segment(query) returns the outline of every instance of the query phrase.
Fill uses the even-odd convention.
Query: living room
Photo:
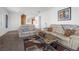
[[[74,58],[79,59],[79,27],[79,0],[0,0],[0,58],[5,59],[76,59]]]
[[[12,32],[12,33],[9,34],[10,36],[13,32],[15,35],[12,36],[15,36],[16,35],[16,30],[17,32],[21,32],[21,31],[19,31],[21,27],[21,29],[26,28],[23,30],[24,32],[28,32],[28,29],[26,29],[28,27],[28,24],[31,24],[34,25],[36,29],[38,30],[36,31],[38,34],[41,33],[42,36],[43,34],[48,34],[48,36],[47,36],[49,40],[48,40],[49,42],[46,41],[46,40],[45,41],[47,42],[43,44],[44,46],[43,46],[44,50],[41,51],[48,51],[52,49],[53,52],[55,50],[49,47],[50,44],[48,44],[49,43],[52,42],[52,45],[53,47],[55,46],[55,48],[58,48],[58,50],[57,51],[66,51],[67,50],[67,51],[73,51],[75,50],[78,51],[79,50],[79,40],[78,40],[79,37],[78,37],[78,34],[79,34],[79,23],[78,23],[79,20],[78,19],[79,18],[78,15],[79,15],[78,11],[79,12],[79,7],[0,7],[0,18],[2,19],[0,20],[0,28],[1,30],[0,30],[0,36],[3,37],[3,38],[1,38],[2,41],[5,41],[5,40],[3,36],[5,36],[6,37],[6,35],[8,35],[7,33]],[[13,41],[9,38],[8,39],[10,39],[9,41],[12,42],[12,43],[10,43],[8,42],[9,44],[8,43],[5,49],[5,45],[3,49],[2,46],[1,47],[2,49],[0,49],[5,51],[5,50],[9,50],[10,51],[11,50],[11,51],[14,51],[17,50],[18,51],[18,49],[20,50],[20,49],[22,49],[22,51],[24,51],[24,49],[26,49],[26,51],[28,51],[28,49],[23,46],[22,46],[24,43],[21,42],[22,44],[21,46],[20,43],[17,41],[16,42],[18,42],[18,44],[16,43],[17,44],[13,43]],[[34,33],[26,34],[26,35],[24,35],[21,33],[20,34],[19,33],[17,35],[19,34],[21,40],[23,40],[23,39],[21,39],[22,36],[25,38],[26,38],[27,36],[29,37],[29,36],[32,36],[32,34],[34,35]],[[52,34],[50,36],[52,35],[53,38],[51,41],[48,36],[49,36],[49,34]],[[52,41],[53,39],[55,39],[54,37],[57,37],[57,40],[55,40],[56,42],[53,43],[53,41]],[[60,45],[62,45],[63,47],[60,47],[59,45],[57,45],[58,42],[62,43]],[[22,16],[25,16],[25,21],[22,21],[22,19],[24,19],[24,18],[22,18]],[[14,47],[12,48],[12,45],[10,45],[11,44],[13,43],[13,45]],[[32,37],[32,39],[34,39],[34,37],[36,38],[36,36]],[[11,38],[15,38],[15,37],[11,37]],[[35,40],[32,41],[37,42]],[[4,45],[4,43],[1,42]],[[2,40],[2,39],[4,39],[4,40]],[[18,45],[16,46],[16,44]],[[34,46],[35,48],[36,46]],[[19,48],[17,49],[17,47]],[[37,49],[39,51],[39,49]],[[72,31],[72,34],[71,34]],[[74,32],[76,32],[74,33]],[[62,35],[62,34],[64,34]],[[28,36],[28,35],[30,35]],[[76,39],[74,40],[74,39]],[[5,44],[6,45],[6,43]],[[14,45],[15,44],[15,46]],[[63,48],[63,47],[65,47]],[[7,49],[7,48],[9,48]],[[23,26],[24,26],[24,27]],[[32,27],[31,27],[32,28]],[[51,29],[52,29],[52,30]],[[15,31],[15,32],[14,31]],[[67,33],[67,34],[66,33]],[[6,34],[6,35],[5,34]],[[36,34],[35,34],[36,35]],[[11,40],[11,41],[10,40]],[[27,40],[26,40],[27,41]],[[14,41],[15,42],[15,41]],[[47,44],[46,43],[47,43]],[[33,44],[32,44],[33,45]],[[39,45],[39,44],[38,44]],[[9,45],[9,46],[8,45]],[[40,45],[41,46],[41,45]],[[57,46],[56,45],[57,45]],[[15,46],[16,46],[16,47]],[[18,46],[19,46],[19,47]],[[48,48],[47,47],[48,47]],[[41,49],[40,50],[41,50]]]
[[[43,12],[40,12],[40,14],[39,14],[39,10],[37,11],[37,14],[35,15],[36,19],[38,16],[36,15],[39,14],[41,16],[41,27],[45,27],[45,22],[47,25],[47,27],[50,26],[50,24],[74,24],[74,25],[79,25],[79,23],[78,22],[79,20],[78,20],[78,10],[79,10],[79,8],[78,7],[72,7],[72,10],[71,11],[73,11],[71,12],[71,20],[68,21],[58,21],[58,10],[64,9],[65,7],[53,7],[53,8],[50,8],[50,7],[46,9],[49,9],[49,10]],[[11,30],[15,30],[18,29],[19,26],[20,26],[21,24],[20,24],[21,23],[20,20],[19,20],[21,17],[22,14],[24,14],[25,12],[24,13],[21,12],[20,13],[16,13],[16,12],[9,12],[6,8],[0,8],[1,9],[1,12],[3,15],[8,14],[8,17],[9,19],[8,20],[10,21],[8,23],[10,24],[8,26],[9,27],[9,30],[11,29]],[[0,23],[1,23],[0,26],[1,26],[2,23],[3,22],[3,26],[5,26],[5,24],[4,24],[4,20],[0,20]],[[5,32],[5,30],[0,27],[2,30],[1,32]],[[27,15],[27,12],[26,15],[27,15],[27,19],[29,17],[29,15]],[[18,8],[13,8],[16,11],[16,9],[18,9]],[[31,23],[31,20],[27,22],[28,23],[28,22]],[[5,16],[2,17],[5,18]],[[32,16],[31,14],[30,16]],[[2,34],[0,34],[1,36]],[[17,20],[17,19],[19,19]],[[42,19],[44,19],[42,20]],[[1,21],[3,21],[1,22]],[[37,8],[38,9],[38,8]],[[34,15],[33,16],[34,16]],[[55,19],[55,20],[54,20]],[[14,23],[15,23],[15,24]]]

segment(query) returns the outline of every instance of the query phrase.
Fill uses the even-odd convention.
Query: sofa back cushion
[[[30,32],[31,31],[35,30],[35,26],[34,25],[30,25],[29,28]]]
[[[61,25],[57,24],[59,25],[55,24],[53,24],[49,27],[52,27],[54,33],[55,32],[63,34],[64,32],[64,31]]]
[[[76,30],[75,33],[75,35],[79,35],[79,28],[74,29]]]
[[[29,30],[29,28],[24,28],[23,27],[22,32],[28,32]]]
[[[79,28],[79,25],[75,25],[69,24],[60,24],[62,25],[64,29],[74,29]]]

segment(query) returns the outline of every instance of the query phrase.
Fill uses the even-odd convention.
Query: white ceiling
[[[25,13],[33,15],[36,15],[40,12],[38,11],[43,12],[50,9],[52,7],[7,7],[7,9],[9,12],[13,12],[22,13],[24,14]]]

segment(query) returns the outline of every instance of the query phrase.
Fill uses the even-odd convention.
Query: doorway
[[[21,25],[25,25],[26,23],[26,15],[22,14],[24,15],[21,15]]]

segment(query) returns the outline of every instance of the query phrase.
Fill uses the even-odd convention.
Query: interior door
[[[25,25],[26,23],[26,15],[21,15],[21,25]]]

